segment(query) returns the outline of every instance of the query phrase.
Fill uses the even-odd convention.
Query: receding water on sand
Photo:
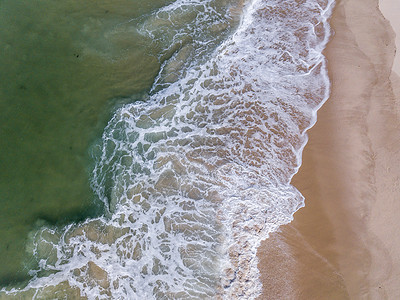
[[[69,64],[41,61],[45,68],[56,65],[73,84],[67,85],[64,94],[57,89],[67,83],[48,70],[42,82],[39,75],[25,81],[21,90],[27,92],[31,81],[40,92],[38,98],[49,94],[47,103],[39,112],[45,111],[40,129],[55,141],[54,146],[40,150],[47,162],[54,150],[63,145],[63,152],[81,149],[73,156],[81,165],[82,178],[87,178],[84,170],[91,170],[90,184],[97,197],[86,196],[104,204],[104,214],[59,226],[37,224],[29,233],[26,248],[33,260],[27,265],[33,278],[24,287],[1,289],[0,295],[19,296],[35,293],[42,298],[72,296],[77,293],[92,299],[143,299],[256,298],[261,290],[255,253],[260,242],[281,225],[290,222],[295,211],[304,204],[302,196],[289,182],[299,166],[301,151],[306,141],[305,130],[314,124],[316,111],[327,98],[330,87],[322,51],[330,34],[327,20],[332,2],[327,0],[256,0],[252,1],[208,0],[177,0],[170,3],[153,3],[149,13],[128,11],[133,2],[115,2],[122,8],[113,12],[104,2],[96,3],[96,7],[79,8],[76,2],[63,2],[63,13],[43,25],[45,34],[53,21],[68,24],[60,52],[68,49]],[[65,203],[86,197],[71,194],[79,189],[69,187],[48,197],[62,199]],[[51,123],[53,117],[61,120],[67,119],[80,138],[73,138]],[[49,182],[40,187],[40,193],[49,193],[57,174],[68,175],[65,170],[49,173]],[[62,154],[52,165],[71,169],[73,164]],[[54,117],[58,109],[51,110],[55,98],[64,99],[61,117]],[[71,20],[63,21],[64,12],[82,21],[77,27]],[[41,140],[30,133],[27,149]],[[83,94],[75,111],[67,99],[76,99]],[[61,178],[56,182],[71,183],[78,177],[70,174],[69,178]],[[82,103],[89,103],[83,116],[79,114]],[[55,33],[50,36],[51,46],[58,40]],[[55,80],[56,89],[49,88],[51,80]],[[100,129],[109,117],[100,139]],[[44,164],[37,163],[32,173]],[[7,50],[14,44],[6,41]],[[80,181],[84,190],[89,184]],[[51,8],[53,3],[40,2]],[[93,162],[86,154],[89,148]]]

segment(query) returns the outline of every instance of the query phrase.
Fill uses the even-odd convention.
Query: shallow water
[[[150,51],[158,64],[150,85],[130,92],[133,96],[121,98],[100,138],[96,139],[96,125],[90,131],[93,135],[90,151],[93,162],[90,182],[98,201],[104,204],[104,214],[64,226],[44,225],[30,231],[26,248],[31,255],[30,273],[34,278],[22,289],[3,290],[3,294],[31,295],[36,292],[39,297],[82,295],[91,298],[126,298],[128,294],[133,299],[159,298],[176,299],[257,297],[262,289],[258,277],[256,252],[258,243],[281,225],[290,222],[295,211],[303,205],[303,197],[289,182],[299,166],[301,152],[306,140],[305,130],[314,124],[316,111],[328,97],[329,89],[325,60],[321,53],[329,37],[328,19],[332,2],[320,0],[247,1],[208,1],[178,0],[128,21],[125,32],[114,29],[122,37],[134,33],[140,36],[140,48]],[[115,55],[118,51],[102,39],[93,44],[103,46]],[[125,61],[124,69],[135,62]],[[144,41],[149,41],[149,47],[143,47]],[[135,82],[128,82],[126,86],[135,86]]]

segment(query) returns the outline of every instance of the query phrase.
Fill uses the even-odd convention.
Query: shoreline
[[[400,209],[396,195],[400,195],[400,169],[396,164],[400,159],[399,123],[400,79],[392,69],[395,52],[395,35],[390,25],[378,9],[378,0],[338,0],[330,22],[334,33],[324,53],[328,61],[328,70],[331,81],[331,96],[318,112],[318,121],[308,132],[309,140],[304,150],[301,168],[291,182],[304,195],[306,206],[295,213],[293,221],[276,232],[263,242],[258,250],[259,268],[263,285],[263,299],[289,298],[294,299],[324,299],[400,298],[400,288],[396,282],[400,276],[400,239],[396,233],[400,223],[396,214]],[[380,0],[389,2],[394,0]]]

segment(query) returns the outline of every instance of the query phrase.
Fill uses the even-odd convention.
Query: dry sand
[[[392,68],[395,52],[395,32],[379,10],[377,0],[338,0],[331,21],[335,34],[325,52],[329,62],[329,72],[332,83],[331,97],[318,112],[318,122],[309,132],[309,141],[304,151],[302,167],[292,182],[306,198],[306,206],[295,214],[294,221],[264,241],[258,252],[263,290],[262,299],[400,299],[400,189],[400,96],[400,80]],[[381,0],[392,9],[400,0]],[[395,28],[400,35],[400,27],[392,22]]]
[[[396,47],[399,51],[396,56],[394,60],[393,71],[400,75],[400,0],[379,0],[379,7],[384,16],[390,23],[392,27],[396,33],[395,44],[396,42]]]

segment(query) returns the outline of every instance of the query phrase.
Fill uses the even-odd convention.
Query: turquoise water
[[[135,28],[140,20],[133,19],[148,14],[158,7],[169,2],[165,0],[141,1],[121,0],[117,1],[31,0],[23,1],[5,0],[0,2],[0,215],[0,257],[6,257],[0,269],[0,285],[26,279],[28,270],[24,268],[25,246],[29,231],[44,223],[60,225],[102,213],[102,205],[95,198],[89,183],[92,160],[90,156],[90,145],[99,138],[115,104],[132,100],[126,97],[148,91],[160,67],[160,60],[156,54],[162,49],[138,33]]]

